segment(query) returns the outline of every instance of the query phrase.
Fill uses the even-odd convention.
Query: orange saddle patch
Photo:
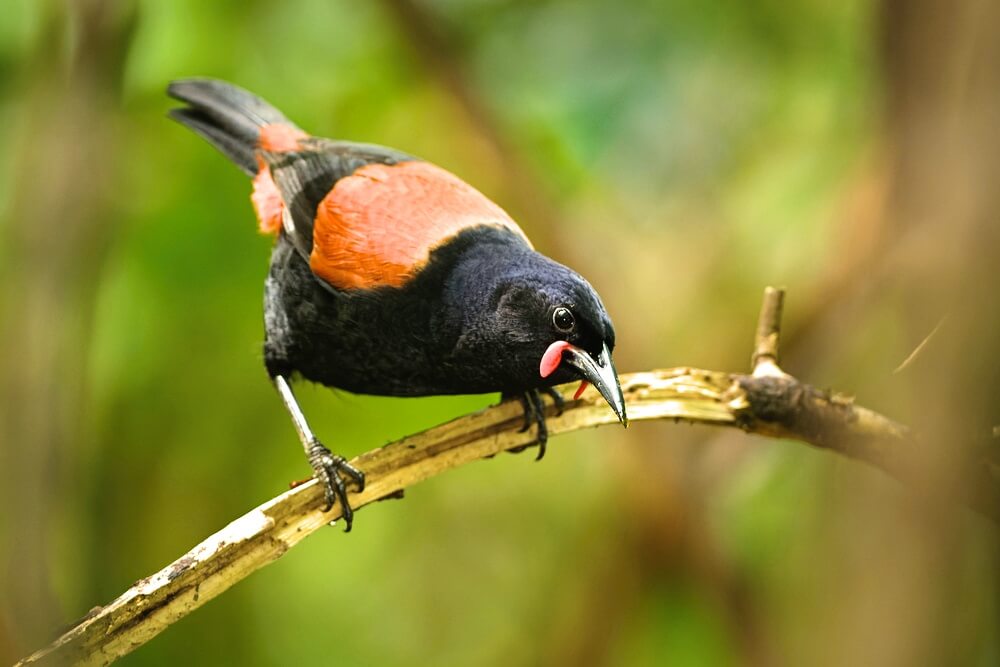
[[[253,190],[251,198],[259,223],[260,232],[266,234],[278,233],[282,227],[283,201],[279,191],[264,160],[257,156],[258,172],[253,181]],[[261,127],[257,146],[262,150],[272,152],[287,152],[301,149],[300,140],[307,138],[308,134],[297,128],[279,123],[274,123]]]
[[[337,182],[318,207],[315,221],[310,266],[314,273],[335,288],[347,290],[385,286],[400,287],[416,274],[428,260],[431,251],[463,230],[478,225],[492,225],[509,229],[528,241],[521,230],[506,212],[468,184],[446,171],[426,162],[412,161],[393,165],[369,164]]]
[[[269,168],[262,159],[258,158],[258,172],[253,181],[253,190],[250,198],[258,219],[260,232],[264,234],[274,234],[279,232],[282,226],[283,202],[281,195],[271,176]]]
[[[261,127],[257,146],[263,150],[271,152],[286,152],[301,150],[300,140],[307,138],[310,135],[299,129],[282,123],[273,123]]]

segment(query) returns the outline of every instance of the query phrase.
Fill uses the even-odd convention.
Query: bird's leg
[[[523,432],[537,424],[537,436],[535,441],[538,445],[539,451],[536,460],[540,460],[544,457],[548,436],[545,413],[545,407],[540,390],[533,389],[517,395],[524,409],[524,423],[519,432]],[[552,396],[558,412],[561,413],[564,402],[561,395],[556,396],[554,390],[546,389],[546,393]],[[509,449],[513,453],[519,453],[531,445],[526,445]]]
[[[561,416],[563,413],[565,405],[565,399],[561,393],[553,387],[546,387],[541,391],[543,391],[552,398],[556,411],[556,417]]]
[[[326,504],[324,511],[329,511],[335,502],[339,501],[343,511],[342,515],[345,522],[345,532],[350,532],[354,513],[347,500],[346,485],[342,475],[346,475],[352,479],[360,492],[365,486],[365,474],[352,466],[342,457],[333,453],[318,440],[312,432],[296,399],[287,378],[278,374],[272,380],[290,415],[305,451],[306,456],[315,476],[324,487]]]
[[[524,432],[531,428],[536,423],[537,419],[535,413],[535,404],[530,398],[531,391],[516,395],[523,408],[523,424],[518,432]],[[527,446],[510,450],[516,452],[522,451]]]

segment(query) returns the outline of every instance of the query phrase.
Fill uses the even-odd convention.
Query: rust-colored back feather
[[[409,161],[392,165],[368,164],[339,180],[318,207],[314,227],[310,267],[316,275],[337,289],[365,289],[383,286],[401,287],[427,262],[431,251],[465,229],[479,225],[492,225],[509,229],[528,241],[516,223],[498,206],[468,184],[443,169],[423,161]]]

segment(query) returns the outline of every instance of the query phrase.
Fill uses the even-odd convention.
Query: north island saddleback
[[[262,232],[277,235],[264,288],[265,366],[292,419],[315,475],[325,488],[327,511],[339,500],[348,531],[354,515],[347,499],[345,478],[363,490],[365,475],[329,450],[313,434],[291,390],[293,376],[360,394],[411,396],[499,392],[522,399],[526,427],[537,426],[538,459],[544,455],[547,436],[542,392],[550,393],[560,410],[563,398],[551,386],[582,379],[577,398],[589,382],[601,393],[623,424],[627,424],[624,400],[611,355],[616,340],[612,323],[598,294],[581,275],[535,251],[521,229],[501,208],[451,173],[403,152],[385,147],[309,136],[264,100],[229,83],[208,79],[184,79],[169,84],[168,94],[188,106],[171,110],[169,116],[202,136],[253,179],[252,200]]]

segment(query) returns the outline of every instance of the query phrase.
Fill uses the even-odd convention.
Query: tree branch
[[[621,377],[631,422],[664,419],[739,428],[749,433],[800,441],[870,463],[903,480],[916,483],[921,479],[909,466],[907,452],[914,442],[906,427],[868,409],[854,405],[852,399],[813,388],[782,372],[776,363],[782,292],[768,287],[757,333],[753,375],[680,368],[628,374]],[[313,479],[265,503],[222,529],[156,574],[139,581],[117,599],[94,610],[53,643],[17,664],[106,664],[144,644],[172,624],[260,568],[277,559],[303,539],[341,516],[339,505],[324,515],[322,493]],[[520,431],[524,421],[519,401],[508,401],[365,453],[351,462],[365,472],[369,482],[364,492],[351,494],[350,503],[358,509],[443,472],[533,442],[533,433]],[[574,402],[565,386],[566,409],[559,416],[549,407],[548,425],[551,436],[618,421],[593,389]],[[996,521],[1000,521],[1000,480],[989,474],[990,462],[978,462],[964,501]]]

